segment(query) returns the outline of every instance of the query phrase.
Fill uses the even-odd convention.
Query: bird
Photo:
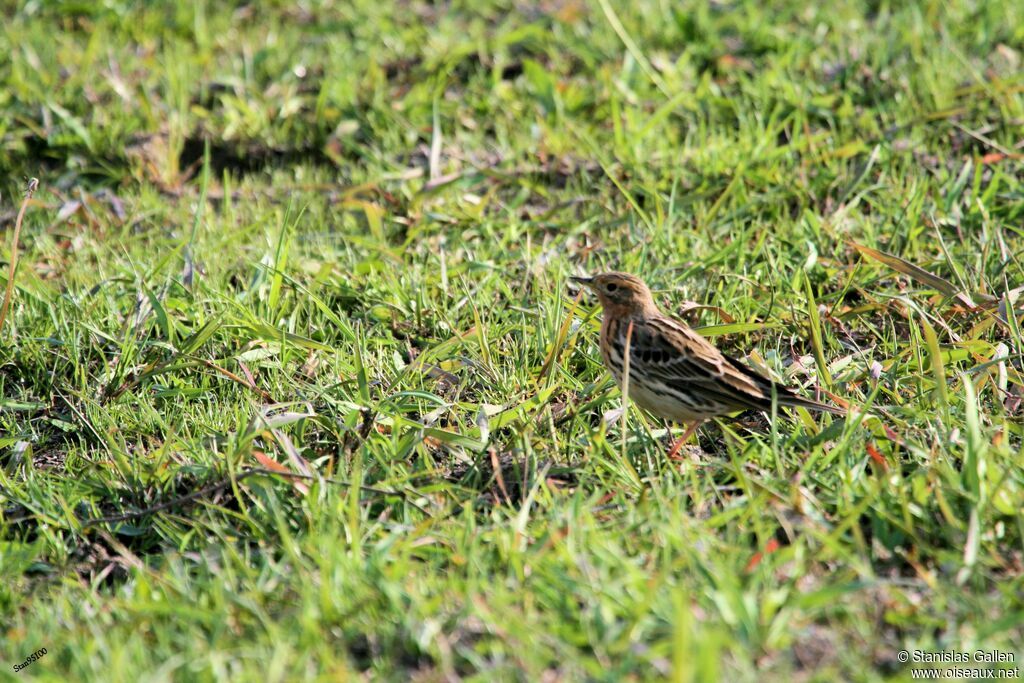
[[[709,341],[680,320],[665,314],[657,307],[647,283],[634,275],[621,272],[605,272],[589,277],[574,277],[570,279],[595,293],[603,309],[599,346],[604,363],[623,392],[639,406],[657,417],[689,426],[670,450],[669,457],[674,458],[679,449],[705,420],[748,409],[770,411],[774,399],[779,405],[797,407],[844,416],[845,410],[799,396],[786,387],[756,372],[745,364],[727,356]]]

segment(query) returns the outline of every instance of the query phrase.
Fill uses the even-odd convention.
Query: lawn
[[[546,0],[542,2],[4,2],[0,36],[0,294],[12,283],[10,306],[0,328],[0,679],[57,681],[514,680],[907,680],[912,673],[898,653],[998,651],[1019,671],[1024,650],[1024,344],[1018,295],[1024,280],[1024,6],[1019,1],[833,2]],[[804,394],[851,407],[847,418],[788,411],[734,415],[704,426],[679,461],[666,458],[667,426],[623,402],[596,349],[600,309],[567,278],[614,268],[643,276],[661,303],[725,349]]]

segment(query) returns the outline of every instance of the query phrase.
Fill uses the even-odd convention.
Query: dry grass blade
[[[255,382],[254,378],[244,363],[240,363],[241,367],[246,371],[246,377],[244,379],[236,374],[208,360],[202,358],[192,357],[193,359],[233,381],[259,394],[264,400],[274,402],[273,397],[266,391],[258,387]]]
[[[33,197],[38,188],[39,182],[37,178],[30,178],[25,195],[17,216],[13,234],[9,272],[4,299],[0,311],[0,330],[1,332],[13,294],[14,281],[18,258],[18,247],[21,228],[28,204]]]
[[[735,323],[735,319],[724,309],[720,306],[699,304],[692,301],[683,301],[678,308],[679,315],[683,315],[694,312],[703,310],[707,310],[715,312],[723,323],[727,324],[731,324]]]
[[[293,468],[305,477],[312,477],[313,473],[308,463],[302,456],[289,437],[282,431],[278,429],[271,429],[272,434],[278,442],[282,449],[287,455],[292,464]],[[292,484],[295,489],[304,495],[309,494],[309,486],[299,480],[293,480]]]
[[[505,485],[501,466],[496,449],[490,447],[489,453],[495,478],[500,491],[504,497],[507,505],[514,506]]]
[[[627,462],[626,454],[627,452],[627,427],[629,396],[630,374],[631,340],[634,327],[633,321],[630,320],[627,328],[624,348],[623,353],[623,371],[621,393],[622,391],[622,427],[621,456],[623,462]]]
[[[969,309],[975,310],[979,307],[969,295],[949,281],[899,257],[862,245],[850,243],[859,253],[882,263],[912,278],[917,281],[935,289],[945,295],[953,298]],[[984,305],[999,301],[987,295],[978,295]]]

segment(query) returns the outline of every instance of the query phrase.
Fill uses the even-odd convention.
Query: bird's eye
[[[615,283],[610,283],[606,285],[606,291],[610,292],[614,292],[618,289],[618,285]]]

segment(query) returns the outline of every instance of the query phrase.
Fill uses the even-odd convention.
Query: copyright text
[[[32,653],[22,662],[18,664],[14,664],[13,668],[16,673],[26,668],[39,659],[47,654],[47,649],[44,647]]]
[[[900,650],[897,654],[898,662],[911,664],[910,671],[912,680],[1017,680],[1021,678],[1020,668],[1016,665],[1016,654],[1006,651],[977,649],[972,651],[946,651]],[[919,667],[914,664],[930,664],[939,666]],[[991,665],[1004,665],[997,668]],[[987,666],[969,666],[971,665],[989,665]]]

